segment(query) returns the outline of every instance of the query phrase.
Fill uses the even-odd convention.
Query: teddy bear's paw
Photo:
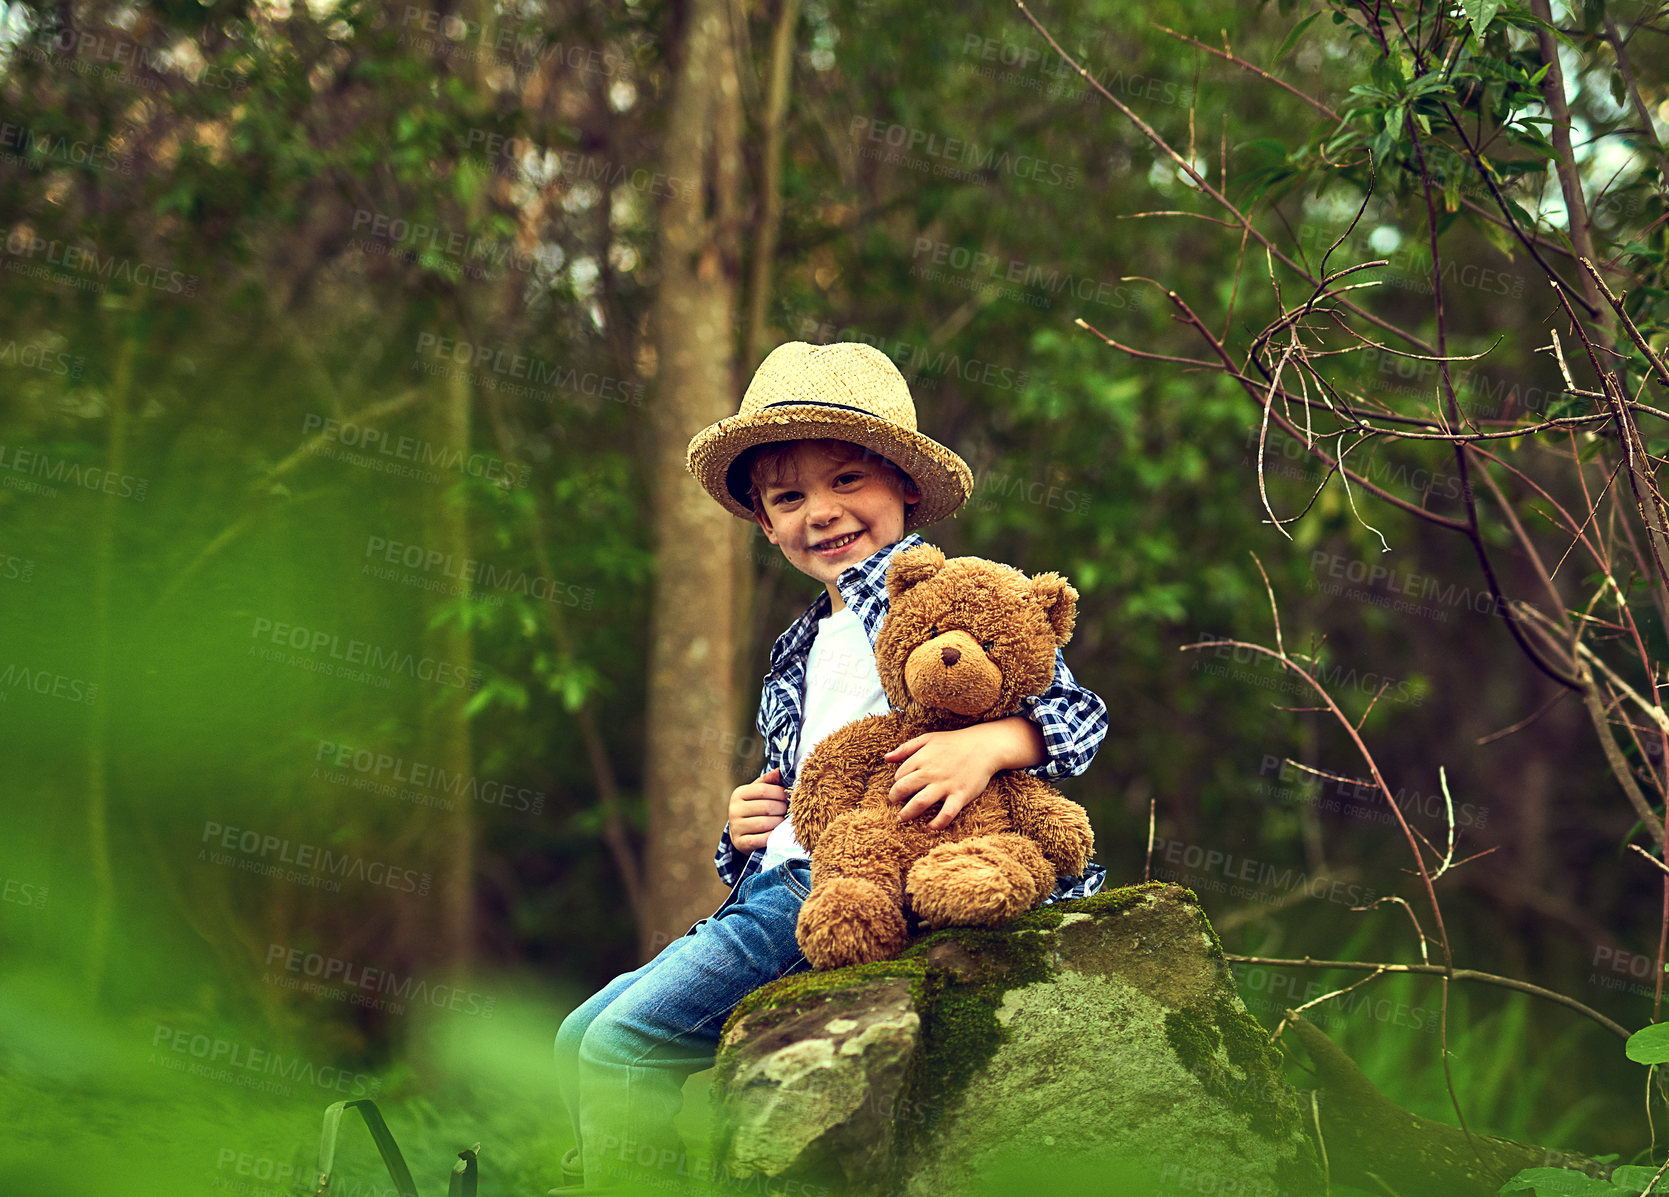
[[[1064,876],[1081,876],[1093,851],[1094,838],[1087,817],[1080,814],[1077,818],[1062,820],[1061,824],[1036,830],[1033,835],[1044,857]]]
[[[914,911],[925,925],[934,928],[956,925],[990,925],[1010,919],[1034,905],[1039,895],[1038,882],[1032,871],[1005,848],[975,840],[938,846],[911,866],[906,885]]]
[[[879,885],[860,878],[836,877],[818,886],[801,907],[796,935],[804,956],[816,968],[827,969],[891,958],[901,951],[908,939],[905,918],[897,903]]]

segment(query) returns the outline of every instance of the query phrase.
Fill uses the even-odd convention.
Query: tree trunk
[[[432,833],[425,837],[425,859],[436,862],[434,900],[439,903],[437,956],[447,968],[466,966],[470,957],[474,933],[473,876],[476,833],[474,812],[466,789],[458,795],[451,811],[434,810]],[[453,777],[468,777],[472,769],[472,735],[464,709],[475,690],[468,684],[461,687],[437,685],[421,696],[425,758]],[[435,396],[437,407],[428,421],[432,439],[448,459],[467,460],[470,454],[471,380],[461,373],[448,380]],[[426,535],[430,543],[451,560],[463,561],[471,558],[467,504],[447,502],[448,486],[430,487],[424,499]],[[423,656],[445,664],[449,677],[469,677],[474,669],[472,632],[456,620],[425,628]],[[451,601],[450,597],[433,591],[430,603],[437,606]],[[467,595],[468,580],[459,580]],[[427,900],[413,899],[419,907]]]
[[[677,189],[662,207],[659,258],[661,277],[654,315],[657,356],[657,396],[653,406],[653,511],[658,565],[650,627],[646,787],[648,808],[647,917],[638,928],[644,954],[710,912],[721,895],[709,861],[733,783],[728,754],[714,749],[733,731],[736,688],[731,665],[740,646],[735,617],[735,568],[741,545],[741,524],[704,493],[684,467],[688,441],[700,428],[736,411],[735,373],[737,201],[739,189],[740,98],[728,0],[692,0],[676,69],[665,151],[667,175],[700,184]]]
[[[90,924],[87,939],[83,976],[89,996],[97,997],[105,974],[115,902],[109,819],[108,746],[111,697],[111,623],[118,496],[107,492],[99,504],[94,544],[92,597],[93,658],[90,676],[103,688],[91,708],[87,735],[86,790],[86,849],[92,884]],[[109,394],[109,440],[105,467],[109,475],[120,476],[126,472],[129,397],[138,338],[130,324],[121,330],[120,348]]]
[[[1465,1131],[1415,1115],[1390,1102],[1347,1055],[1313,1024],[1289,1010],[1286,1015],[1296,1037],[1311,1056],[1317,1078],[1319,1128],[1332,1178],[1370,1192],[1385,1191],[1429,1197],[1492,1197],[1507,1180],[1525,1168],[1572,1167],[1603,1176],[1608,1170],[1590,1157]]]

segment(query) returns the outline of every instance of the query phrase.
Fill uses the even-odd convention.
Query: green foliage
[[[1592,1176],[1579,1171],[1542,1167],[1523,1170],[1501,1187],[1500,1193],[1529,1191],[1541,1197],[1615,1197],[1619,1194],[1643,1194],[1658,1170],[1643,1167],[1625,1166],[1616,1168],[1608,1178]]]
[[[1630,1036],[1625,1047],[1626,1057],[1637,1063],[1651,1065],[1669,1063],[1669,1025],[1653,1023]]]

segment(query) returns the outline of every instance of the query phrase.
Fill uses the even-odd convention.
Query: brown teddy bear
[[[942,830],[931,830],[928,815],[902,823],[887,796],[896,774],[885,753],[923,732],[958,728],[1019,713],[1024,698],[1045,693],[1052,681],[1057,647],[1068,642],[1075,619],[1077,592],[1054,572],[1030,578],[1010,567],[971,556],[947,561],[940,549],[925,544],[897,555],[888,572],[889,611],[875,641],[876,664],[892,713],[861,719],[825,737],[807,758],[790,798],[795,835],[812,854],[812,889],[799,914],[796,939],[813,967],[828,968],[889,958],[901,951],[907,940],[906,903],[927,927],[996,924],[1040,903],[1055,887],[1058,875],[1082,874],[1094,845],[1085,810],[1030,773],[1005,769]]]

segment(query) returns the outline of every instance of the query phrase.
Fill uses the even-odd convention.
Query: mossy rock
[[[713,1085],[721,1123],[715,1154],[736,1175],[807,1181],[845,1192],[907,1196],[1006,1191],[1005,1176],[1026,1192],[1042,1178],[1119,1176],[1130,1193],[1157,1192],[1208,1171],[1242,1192],[1319,1193],[1322,1184],[1296,1096],[1281,1080],[1279,1055],[1241,1002],[1216,937],[1191,891],[1156,882],[1044,907],[996,929],[956,928],[923,935],[896,960],[787,978],[750,994],[726,1023]]]

